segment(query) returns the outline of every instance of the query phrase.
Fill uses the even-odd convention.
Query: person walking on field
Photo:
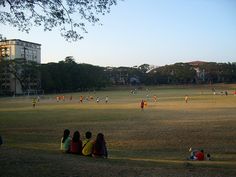
[[[83,96],[80,96],[80,103],[84,102],[83,101]]]
[[[32,105],[34,109],[36,105],[36,98],[33,98],[32,101]]]
[[[105,103],[108,103],[108,96],[106,96],[105,101]]]
[[[157,96],[155,95],[153,96],[154,102],[157,102]]]
[[[185,103],[188,103],[188,99],[189,99],[187,94],[185,97]]]
[[[97,97],[96,100],[97,103],[101,102],[100,101],[99,97]]]
[[[142,100],[140,105],[142,110],[144,109],[144,100]]]

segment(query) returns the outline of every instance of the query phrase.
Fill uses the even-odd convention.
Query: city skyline
[[[88,33],[84,35],[84,39],[77,42],[68,43],[64,38],[60,36],[60,31],[54,29],[45,33],[42,28],[32,28],[29,34],[20,32],[15,28],[0,24],[1,29],[0,33],[8,39],[19,39],[42,44],[41,48],[42,56],[42,63],[57,62],[68,56],[73,56],[78,63],[87,63],[102,66],[129,66],[140,65],[145,63],[158,66],[180,62],[187,62],[199,60],[209,62],[236,62],[236,2],[232,0],[193,0],[189,1],[179,0],[173,2],[169,0],[165,1],[160,0],[158,1],[150,0],[145,2],[130,0],[119,2],[117,6],[112,7],[110,14],[101,17],[102,26],[97,25],[93,26],[89,25],[87,27]]]

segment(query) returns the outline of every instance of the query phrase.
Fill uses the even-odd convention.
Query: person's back
[[[65,129],[64,132],[63,137],[61,139],[61,143],[60,150],[67,153],[70,151],[71,137],[68,135],[70,135],[70,131],[67,129]]]
[[[104,135],[101,133],[100,132],[97,136],[97,138],[95,142],[94,141],[93,151],[92,153],[93,157],[98,157],[107,158],[108,154],[107,152],[106,143],[104,139]]]
[[[82,154],[86,156],[90,156],[92,155],[93,143],[91,139],[92,135],[92,133],[90,132],[86,132],[86,139],[83,141],[82,145],[83,143],[82,148]]]
[[[63,143],[63,137],[61,140],[61,150],[64,152],[69,152],[70,149],[71,137],[67,137]]]
[[[79,142],[73,142],[72,140],[70,148],[70,152],[74,154],[82,154],[82,142],[80,139]]]
[[[204,151],[202,150],[195,153],[196,160],[200,160],[200,161],[204,160]]]
[[[80,139],[80,133],[77,131],[75,131],[71,142],[70,148],[70,152],[74,154],[82,154],[82,141]]]

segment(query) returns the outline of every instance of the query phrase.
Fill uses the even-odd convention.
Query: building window
[[[10,49],[6,47],[2,47],[1,50],[1,57],[9,57],[10,53]]]

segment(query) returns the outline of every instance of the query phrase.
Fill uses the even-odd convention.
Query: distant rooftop
[[[22,40],[18,39],[2,39],[1,41],[0,39],[0,43],[3,42],[13,41],[17,41],[22,42],[29,43],[37,45],[40,45],[41,47],[41,44],[27,41]]]

